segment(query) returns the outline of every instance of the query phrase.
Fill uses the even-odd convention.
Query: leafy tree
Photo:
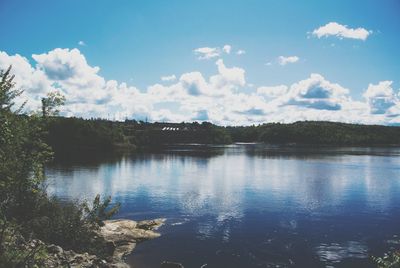
[[[37,254],[43,251],[38,249],[29,249],[23,246],[25,239],[22,234],[24,228],[23,224],[28,219],[34,215],[36,201],[42,196],[40,186],[44,178],[43,174],[43,165],[50,156],[49,147],[44,144],[41,138],[43,133],[41,130],[41,124],[37,117],[31,117],[20,114],[23,106],[15,107],[14,101],[23,91],[15,89],[14,78],[11,74],[11,67],[4,71],[0,71],[0,264],[6,267],[19,267],[29,265],[33,262],[37,262]]]
[[[5,72],[0,72],[1,79],[0,86],[0,122],[0,202],[7,205],[7,209],[4,210],[7,217],[19,219],[31,216],[32,208],[28,204],[35,204],[34,200],[40,196],[40,188],[44,178],[44,163],[50,159],[51,155],[49,148],[43,141],[43,126],[41,121],[36,116],[28,116],[20,114],[22,107],[14,107],[14,99],[21,94],[21,90],[15,90],[13,81],[14,76],[10,75],[10,68]]]
[[[65,96],[63,96],[60,92],[56,91],[55,92],[51,92],[47,94],[47,96],[41,99],[42,105],[42,116],[44,117],[53,116],[57,116],[59,113],[59,109],[57,108],[65,104]]]
[[[11,67],[5,71],[0,71],[0,267],[32,267],[40,264],[46,252],[42,247],[26,247],[36,239],[40,239],[48,243],[53,243],[80,252],[87,252],[98,255],[106,252],[104,242],[95,232],[104,219],[113,216],[117,211],[120,205],[110,208],[111,197],[100,203],[100,196],[94,200],[94,206],[89,208],[85,203],[66,202],[53,198],[49,198],[43,186],[44,177],[44,164],[53,157],[50,148],[44,141],[46,134],[45,130],[51,120],[46,120],[36,115],[26,115],[21,113],[23,106],[16,107],[14,101],[23,91],[15,89],[14,77],[11,73]],[[57,94],[50,94],[44,101],[44,116],[55,115],[59,106],[65,100]]]
[[[13,81],[15,76],[10,74],[11,70],[11,65],[6,71],[2,70],[0,70],[0,79],[1,77],[0,84],[0,112],[2,116],[5,116],[6,114],[11,112],[11,109],[14,105],[14,99],[23,93],[23,91],[14,88],[15,84]],[[21,105],[20,110],[22,107]]]

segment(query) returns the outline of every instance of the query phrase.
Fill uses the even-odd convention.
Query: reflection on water
[[[325,262],[333,264],[341,261],[347,258],[368,258],[368,250],[366,245],[362,243],[355,241],[349,241],[342,244],[335,243],[327,244],[322,244],[316,248],[316,252],[321,260]]]
[[[400,232],[400,150],[396,148],[301,148],[265,146],[257,144],[218,147],[192,146],[175,146],[167,148],[163,152],[114,157],[105,161],[98,159],[88,162],[63,162],[54,164],[47,169],[49,193],[68,199],[92,198],[98,193],[112,196],[123,205],[119,216],[137,219],[160,217],[168,218],[168,224],[160,231],[164,234],[161,238],[141,244],[129,261],[141,267],[158,267],[163,260],[182,262],[187,267],[199,267],[205,264],[209,267],[277,267],[370,267],[369,254],[380,254],[390,246],[386,242]]]

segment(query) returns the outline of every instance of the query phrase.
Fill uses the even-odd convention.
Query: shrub
[[[385,253],[383,257],[373,257],[374,262],[378,265],[379,268],[400,268],[400,251],[397,251],[393,252]]]

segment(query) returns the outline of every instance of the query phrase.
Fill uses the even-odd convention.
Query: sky
[[[5,69],[11,64],[17,86],[25,90],[18,102],[27,101],[26,112],[36,112],[40,106],[40,99],[50,92],[59,90],[67,99],[61,110],[62,115],[88,118],[99,117],[117,120],[131,119],[170,122],[193,121],[208,121],[221,125],[248,125],[272,122],[291,122],[303,120],[323,120],[369,124],[400,125],[400,0],[333,1],[243,0],[162,1],[60,0],[25,1],[21,0],[0,0],[0,24],[2,28],[0,40],[0,69]]]

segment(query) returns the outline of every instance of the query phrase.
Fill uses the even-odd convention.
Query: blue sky
[[[16,54],[22,57],[38,72],[30,77],[42,76],[44,87],[31,92],[27,89],[27,98],[37,99],[39,95],[55,88],[61,90],[73,104],[79,102],[92,104],[110,102],[110,109],[101,111],[100,107],[79,111],[78,106],[65,106],[65,115],[89,116],[101,116],[118,113],[118,118],[147,116],[154,120],[196,120],[196,114],[207,115],[202,117],[219,124],[245,124],[269,121],[291,121],[308,119],[390,124],[398,124],[400,76],[400,1],[282,1],[104,1],[43,1],[1,0],[0,5],[0,22],[3,27],[0,48],[3,54],[1,63],[3,67],[16,60]],[[57,62],[64,57],[74,62],[71,57],[84,58],[82,70],[90,70],[87,79],[92,80],[104,79],[104,84],[115,80],[118,88],[123,82],[139,92],[133,93],[133,89],[124,97],[120,89],[118,93],[97,92],[89,86],[73,84],[76,79],[58,81],[49,75],[49,66],[54,68],[54,62],[47,65],[34,59],[34,55],[46,55]],[[207,82],[200,94],[181,97],[185,85],[199,84],[203,78]],[[198,48],[215,48],[217,55],[208,59],[199,60]],[[245,73],[231,71],[228,77],[217,70],[216,63],[220,58],[227,69],[237,67]],[[303,91],[321,87],[330,93],[311,99]],[[165,88],[160,91],[168,91],[168,95],[149,95],[149,89],[158,84]],[[104,94],[102,100],[85,99],[85,95]],[[158,115],[152,113],[158,109],[165,109],[173,113],[163,118],[160,114],[169,114],[160,110]],[[176,76],[176,81],[161,81],[161,76]],[[241,108],[234,111],[227,106],[236,101]],[[121,99],[133,97],[132,103],[118,103],[117,99]],[[210,76],[220,75],[218,84],[210,81]],[[276,86],[284,85],[288,88],[277,94]],[[220,99],[219,107],[210,105],[214,99]],[[252,96],[262,87],[263,97]],[[85,94],[74,94],[73,90],[87,90]],[[29,82],[21,76],[21,84],[29,86]],[[342,92],[335,89],[336,84],[348,91]],[[334,23],[329,30],[323,27],[329,23]],[[192,74],[186,77],[189,82],[182,80],[183,74]],[[350,106],[357,107],[358,111],[348,111]],[[230,46],[229,53],[223,52],[226,45]],[[298,112],[302,113],[301,117],[289,116]],[[70,51],[75,48],[79,49],[79,55]],[[51,54],[57,48],[66,50]],[[140,109],[120,107],[142,106]],[[236,55],[239,50],[246,51],[241,55]],[[89,68],[99,66],[98,72]],[[134,97],[140,93],[148,96]],[[298,89],[298,83],[306,89]],[[17,76],[20,71],[13,67]],[[339,112],[331,107],[340,107]],[[62,64],[70,64],[67,59]],[[199,72],[201,77],[193,74]],[[344,27],[347,32],[340,31]]]

